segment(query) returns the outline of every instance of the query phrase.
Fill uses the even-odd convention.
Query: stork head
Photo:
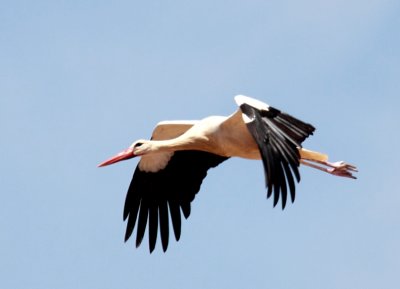
[[[113,164],[117,162],[133,158],[133,157],[140,156],[145,154],[151,150],[151,144],[149,141],[145,140],[139,140],[135,142],[131,145],[131,146],[114,156],[99,164],[98,167],[101,167]]]

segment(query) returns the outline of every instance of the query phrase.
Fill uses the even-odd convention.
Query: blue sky
[[[0,11],[0,84],[1,178],[0,211],[0,288],[194,288],[305,288],[397,288],[400,263],[400,195],[397,183],[400,139],[398,134],[400,94],[400,3],[394,0],[348,1],[180,1],[16,1],[4,2]],[[192,207],[192,216],[184,222],[180,243],[172,242],[164,255],[159,243],[151,256],[146,245],[135,250],[133,242],[123,243],[125,225],[122,221],[122,210],[126,191],[137,160],[101,169],[95,167],[99,162],[126,147],[136,139],[149,137],[154,126],[159,120],[182,119],[200,119],[209,115],[228,115],[237,109],[232,97],[237,94],[253,96],[313,124],[317,129],[316,134],[304,143],[305,147],[328,153],[332,160],[345,160],[358,166],[360,171],[356,181],[334,177],[309,168],[302,168],[302,182],[298,185],[296,202],[282,211],[265,198],[261,162],[233,159],[210,171]]]

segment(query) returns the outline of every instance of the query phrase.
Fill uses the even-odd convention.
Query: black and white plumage
[[[293,202],[295,198],[295,181],[300,182],[299,167],[300,163],[340,176],[354,178],[352,174],[357,168],[344,162],[328,163],[326,155],[304,149],[300,145],[315,129],[312,125],[295,118],[258,100],[239,95],[234,98],[240,109],[228,117],[214,116],[198,121],[165,121],[158,124],[153,132],[151,140],[140,140],[133,143],[129,148],[99,165],[103,166],[141,155],[141,159],[135,171],[127,193],[123,216],[127,223],[125,242],[129,239],[136,226],[136,247],[140,245],[148,226],[149,243],[150,253],[155,249],[158,232],[160,233],[163,250],[166,251],[169,243],[169,219],[171,221],[176,241],[180,239],[182,218],[181,211],[185,219],[189,217],[191,210],[191,203],[200,189],[201,184],[209,169],[215,167],[232,156],[250,159],[261,159],[264,167],[268,199],[273,193],[274,207],[281,198],[282,210],[286,206],[288,191]]]
[[[167,249],[169,237],[168,211],[170,214],[174,233],[176,240],[179,240],[181,232],[181,211],[186,219],[191,214],[191,203],[200,189],[201,183],[206,176],[208,169],[216,166],[228,158],[201,151],[176,151],[166,167],[157,172],[144,172],[137,167],[128,190],[124,210],[124,220],[128,219],[125,241],[129,239],[137,222],[138,226],[136,240],[136,246],[139,246],[143,238],[147,221],[148,220],[150,252],[154,249],[156,241],[158,227],[159,225],[162,244],[164,251]]]
[[[315,128],[311,125],[301,121],[272,107],[268,107],[268,110],[261,110],[254,107],[244,102],[240,107],[241,111],[250,119],[246,124],[257,144],[262,158],[264,167],[266,180],[266,185],[268,189],[267,196],[269,198],[274,190],[274,207],[278,202],[281,195],[282,207],[285,208],[287,197],[287,185],[289,186],[292,203],[295,198],[295,186],[293,174],[298,182],[300,181],[300,174],[298,168],[300,164],[300,154],[298,148],[301,148],[301,143],[310,135],[314,132]]]

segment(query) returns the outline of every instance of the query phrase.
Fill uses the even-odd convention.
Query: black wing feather
[[[299,183],[300,179],[300,174],[298,169],[300,164],[300,155],[298,150],[301,146],[301,144],[308,136],[313,134],[315,128],[311,125],[293,117],[273,107],[268,107],[268,110],[256,108],[244,102],[240,107],[242,111],[250,120],[246,124],[250,132],[258,145],[264,166],[267,191],[267,198],[274,194],[274,207],[281,197],[282,209],[286,206],[288,186],[290,193],[292,203],[295,199],[295,187],[294,176]]]
[[[170,215],[175,237],[178,242],[181,234],[181,210],[184,217],[188,218],[191,212],[191,203],[200,189],[201,183],[206,176],[208,169],[215,167],[228,158],[207,152],[197,151],[176,151],[165,168],[155,173],[141,171],[138,165],[135,171],[127,193],[124,210],[124,220],[128,219],[125,240],[129,239],[133,232],[137,221],[137,226],[136,247],[141,244],[147,225],[149,229],[149,248],[151,253],[154,249],[156,244],[158,228],[160,233],[163,250],[166,251],[168,247],[169,237],[169,227],[168,208]]]
[[[183,214],[186,219],[190,216],[191,211],[191,207],[190,202],[186,201],[182,201],[184,202],[181,202],[181,209]]]
[[[148,203],[150,202],[144,198],[143,198],[140,205],[140,209],[138,223],[138,227],[136,239],[136,247],[139,247],[143,239],[146,227],[148,216],[149,207]]]
[[[174,233],[176,241],[179,241],[181,233],[181,220],[180,209],[179,204],[177,200],[170,200],[169,203],[171,218],[174,231]]]
[[[168,209],[167,202],[168,201],[164,200],[159,204],[159,216],[160,228],[160,232],[163,250],[165,252],[168,246],[169,238],[169,224]]]
[[[159,205],[157,202],[153,202],[151,206],[149,208],[149,221],[148,225],[149,227],[149,247],[151,253],[154,249],[156,244],[158,227],[158,215]]]

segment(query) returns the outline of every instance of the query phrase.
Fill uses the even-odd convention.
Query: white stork
[[[282,210],[286,204],[288,190],[293,203],[295,196],[295,181],[300,182],[300,176],[298,168],[301,163],[337,176],[355,178],[351,173],[357,171],[355,166],[343,162],[329,163],[327,155],[302,148],[301,143],[315,131],[314,127],[260,101],[246,96],[239,95],[234,98],[240,108],[230,116],[211,116],[198,121],[165,121],[158,123],[153,132],[151,140],[138,140],[127,149],[99,165],[104,166],[135,157],[141,156],[128,190],[125,203],[123,217],[127,222],[125,241],[129,240],[137,222],[136,247],[140,246],[148,223],[149,245],[150,253],[154,250],[159,226],[163,251],[167,250],[169,239],[169,216],[170,216],[176,241],[180,240],[181,230],[181,210],[185,218],[189,217],[191,210],[191,204],[200,188],[202,181],[206,177],[208,169],[215,167],[230,157],[238,157],[263,161],[267,191],[267,197],[274,195],[274,207],[281,198]]]

